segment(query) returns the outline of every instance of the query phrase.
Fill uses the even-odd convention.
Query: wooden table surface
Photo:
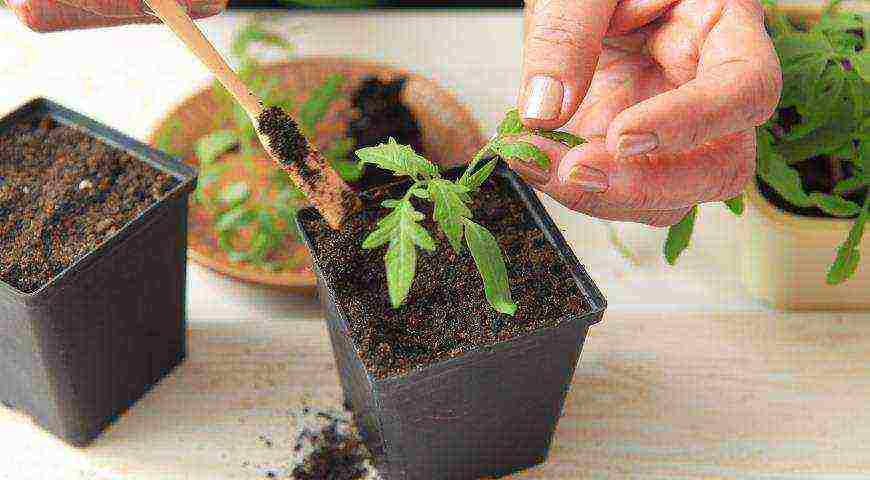
[[[545,202],[611,304],[604,322],[591,330],[548,464],[513,478],[536,479],[613,478],[698,478],[835,479],[870,478],[870,314],[784,314],[769,309],[743,294],[733,270],[733,220],[717,206],[704,207],[696,239],[677,269],[664,266],[658,257],[664,231],[629,225],[613,226],[633,253],[629,260],[612,249],[604,224]],[[312,298],[235,282],[191,265],[189,282],[190,358],[87,450],[67,448],[11,411],[0,409],[0,478],[13,480],[48,479],[257,479],[289,469],[292,420],[288,412],[304,404],[336,404],[340,391],[319,306]],[[158,26],[40,36],[26,32],[8,12],[0,11],[0,112],[8,111],[32,96],[47,95],[142,139],[170,106],[208,80],[206,72]],[[356,14],[308,14],[277,18],[282,25],[302,24],[305,31],[298,40],[301,54],[347,54],[404,65],[446,83],[471,105],[488,129],[492,128],[518,88],[520,19],[516,12],[410,13],[374,17]],[[208,35],[226,52],[232,31],[245,20],[242,16],[228,15],[202,23]]]

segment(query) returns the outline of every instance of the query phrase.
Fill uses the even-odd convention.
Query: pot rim
[[[589,306],[589,310],[578,314],[565,315],[557,324],[538,329],[521,335],[467,351],[458,356],[444,359],[402,374],[379,379],[362,365],[373,387],[377,389],[398,385],[409,385],[430,377],[435,372],[445,372],[467,363],[469,355],[495,355],[507,350],[519,343],[534,342],[535,338],[567,326],[572,322],[584,322],[588,328],[602,321],[607,305],[606,299],[585,268],[580,262],[534,191],[515,173],[507,167],[503,160],[500,160],[494,172],[509,182],[544,235],[566,263],[582,295]],[[348,337],[358,360],[362,359],[358,346],[349,334],[349,327],[346,316],[332,287],[324,281],[316,255],[312,255],[312,266],[322,287],[327,290],[336,312],[342,334]],[[313,243],[303,223],[303,219],[320,216],[312,206],[299,212],[297,223],[305,244],[309,251],[314,251]]]
[[[774,205],[763,196],[758,186],[759,178],[755,178],[745,191],[748,202],[766,219],[779,229],[818,234],[818,232],[844,234],[850,230],[854,219],[848,218],[820,217],[813,217],[801,215],[786,211]]]
[[[45,97],[35,97],[0,118],[0,132],[16,121],[32,117],[48,117],[58,123],[75,129],[113,148],[123,151],[133,158],[177,179],[179,183],[161,199],[154,202],[133,218],[127,222],[113,235],[98,246],[81,256],[32,293],[23,292],[0,279],[0,298],[11,299],[27,304],[50,297],[62,290],[68,283],[74,281],[77,274],[92,266],[98,261],[123,247],[126,241],[145,229],[161,216],[164,206],[171,202],[192,192],[195,187],[197,179],[197,171],[184,163],[123,133]]]

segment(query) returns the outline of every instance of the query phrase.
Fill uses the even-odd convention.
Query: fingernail
[[[571,170],[567,180],[573,185],[577,186],[586,191],[596,193],[600,193],[606,191],[609,186],[608,176],[603,172],[597,169],[584,165],[576,165]]]
[[[543,75],[538,75],[531,78],[528,82],[526,88],[526,100],[523,115],[527,119],[550,120],[555,119],[559,117],[561,111],[564,94],[564,87],[561,82],[551,77]]]
[[[620,136],[617,148],[618,157],[628,157],[641,155],[649,153],[658,148],[659,142],[657,135],[649,133],[644,133],[640,134],[624,134]]]
[[[514,171],[534,186],[539,187],[546,185],[549,181],[549,172],[542,169],[535,163],[515,160],[510,160],[509,165]]]

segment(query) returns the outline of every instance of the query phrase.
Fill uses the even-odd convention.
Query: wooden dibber
[[[257,128],[259,139],[265,150],[282,169],[290,175],[294,182],[334,229],[338,229],[347,216],[359,208],[360,202],[355,192],[343,181],[324,156],[299,132],[297,124],[288,114],[278,107],[265,108],[262,103],[247,87],[230,67],[175,0],[144,0],[150,8],[205,65],[243,108]]]

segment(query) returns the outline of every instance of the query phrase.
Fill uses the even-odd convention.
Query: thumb
[[[525,125],[532,128],[556,129],[564,125],[574,114],[587,92],[602,49],[602,43],[618,0],[527,0],[523,65],[523,78],[518,107]]]

